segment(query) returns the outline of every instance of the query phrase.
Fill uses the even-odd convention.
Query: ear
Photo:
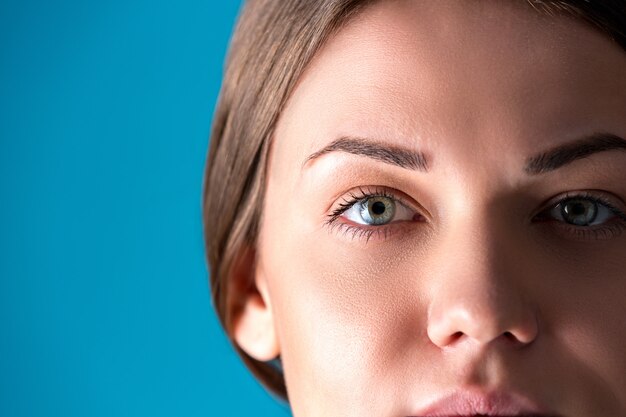
[[[232,310],[234,314],[232,331],[234,340],[240,348],[253,358],[260,361],[268,361],[276,358],[280,353],[278,339],[274,323],[274,319],[265,274],[255,260],[256,255],[253,249],[244,249],[239,258],[235,260],[231,278],[230,298],[237,307]]]

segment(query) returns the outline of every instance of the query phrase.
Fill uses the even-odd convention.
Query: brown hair
[[[260,362],[247,355],[232,339],[233,320],[242,309],[241,301],[233,297],[232,271],[247,249],[256,247],[266,176],[266,165],[272,136],[279,116],[303,71],[314,55],[331,35],[373,0],[249,0],[243,8],[234,32],[225,68],[223,83],[214,117],[204,178],[203,205],[204,234],[210,273],[212,299],[220,320],[237,351],[253,374],[270,390],[286,400],[288,398],[281,368],[270,363]],[[626,51],[626,2],[622,0],[579,0],[557,1],[525,0],[540,13],[551,15],[567,14],[587,23],[604,33]]]

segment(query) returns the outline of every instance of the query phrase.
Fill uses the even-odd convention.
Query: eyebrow
[[[596,153],[614,150],[626,150],[626,139],[610,133],[598,132],[553,148],[526,159],[524,170],[528,175],[536,175],[553,171],[577,160],[585,158]],[[337,151],[366,157],[402,168],[427,172],[429,167],[425,154],[421,152],[377,142],[367,139],[356,137],[341,137],[308,157],[304,160],[303,167],[310,161],[329,153]]]
[[[566,144],[558,146],[527,159],[524,171],[530,175],[537,175],[553,171],[574,161],[588,157],[593,154],[606,151],[617,150],[626,150],[626,140],[614,134],[598,132]]]
[[[426,157],[422,152],[410,150],[392,145],[384,144],[362,138],[354,137],[341,137],[323,148],[307,157],[303,163],[303,167],[310,161],[328,153],[338,151],[344,152],[356,155],[368,157],[375,160],[403,168],[408,169],[426,172],[428,168]]]

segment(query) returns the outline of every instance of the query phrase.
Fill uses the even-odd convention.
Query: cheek
[[[601,415],[603,409],[615,411],[626,405],[626,314],[624,298],[626,291],[626,261],[623,257],[621,247],[590,254],[588,259],[580,255],[578,261],[558,262],[558,267],[550,266],[559,273],[552,275],[553,286],[545,292],[552,294],[551,299],[544,300],[542,307],[546,345],[551,347],[547,353],[556,360],[547,363],[548,368],[555,367],[553,374],[568,382],[570,398],[562,400],[572,406],[572,413],[584,410],[590,415]]]
[[[626,345],[626,259],[624,255],[626,251],[626,240],[622,239],[620,245],[613,244],[586,251],[579,251],[575,257],[563,259],[549,268],[555,271],[552,280],[554,284],[550,291],[554,298],[551,303],[546,303],[546,309],[550,311],[549,316],[554,318],[555,326],[554,333],[573,334],[564,338],[571,341],[589,341],[581,344],[581,349],[591,349],[582,345],[595,346],[598,354],[589,353],[583,356],[591,358],[608,358],[605,351],[617,353],[623,352]]]
[[[359,410],[370,413],[376,409],[382,414],[386,402],[372,393],[392,392],[399,382],[394,367],[401,367],[400,353],[413,349],[412,361],[423,362],[416,354],[416,341],[425,329],[426,308],[420,300],[419,269],[408,267],[407,263],[417,255],[404,249],[400,258],[397,246],[381,245],[378,251],[370,245],[367,250],[323,235],[327,232],[318,229],[316,233],[308,233],[306,225],[293,228],[284,223],[283,228],[264,243],[264,268],[268,276],[276,323],[278,327],[283,361],[292,405],[309,403],[317,415],[326,415],[318,409],[321,403],[338,415],[351,415]]]

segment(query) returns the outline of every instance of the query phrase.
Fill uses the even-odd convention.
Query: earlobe
[[[234,268],[231,278],[235,281],[231,287],[231,296],[238,298],[236,303],[240,306],[233,319],[232,336],[239,347],[254,359],[261,361],[268,361],[276,358],[280,352],[269,295],[267,289],[265,277],[262,270],[255,264],[253,254],[249,250]]]

